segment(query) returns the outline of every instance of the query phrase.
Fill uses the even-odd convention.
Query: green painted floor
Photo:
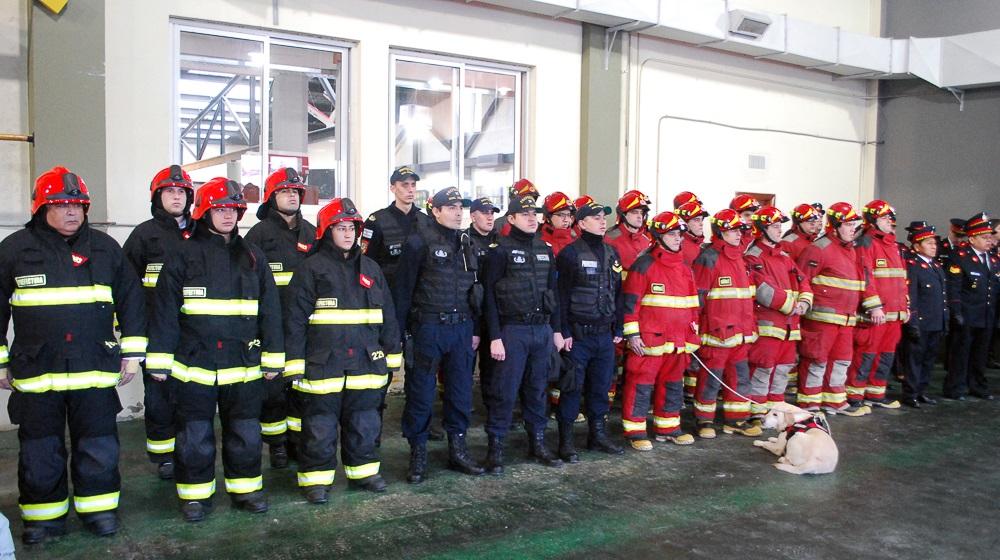
[[[264,471],[272,509],[258,516],[230,510],[225,494],[216,495],[216,510],[204,524],[185,524],[178,514],[173,485],[159,481],[144,454],[142,421],[121,423],[123,485],[121,515],[124,527],[117,537],[99,540],[82,531],[76,518],[71,518],[69,535],[26,551],[19,543],[16,482],[17,442],[14,431],[0,436],[0,509],[12,522],[19,558],[241,558],[578,558],[943,558],[998,558],[1000,547],[1000,401],[949,401],[919,410],[880,411],[862,418],[834,418],[830,422],[842,456],[836,474],[804,478],[772,469],[773,456],[741,436],[725,436],[686,447],[658,443],[652,452],[613,457],[584,452],[580,464],[552,470],[526,461],[524,435],[511,436],[508,471],[504,477],[467,477],[444,470],[446,443],[431,442],[432,479],[417,487],[404,482],[408,449],[398,429],[402,397],[390,399],[389,430],[383,449],[383,473],[391,485],[383,496],[348,490],[341,471],[329,505],[307,505],[296,490],[294,470]],[[481,414],[470,436],[475,456],[486,454]],[[584,445],[585,426],[577,425],[578,443]]]

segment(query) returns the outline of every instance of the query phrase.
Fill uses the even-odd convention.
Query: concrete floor
[[[656,558],[997,558],[1000,545],[1000,421],[1000,401],[949,401],[919,410],[879,411],[863,418],[834,418],[830,422],[842,456],[835,474],[802,478],[772,469],[773,455],[752,446],[749,438],[725,435],[684,448],[658,443],[652,452],[613,457],[584,452],[580,464],[552,470],[526,461],[524,435],[512,435],[506,476],[472,478],[445,471],[446,443],[431,441],[432,478],[418,487],[405,483],[408,448],[398,429],[402,397],[391,397],[382,473],[391,484],[385,495],[348,491],[341,471],[329,505],[307,505],[296,490],[294,470],[265,471],[265,487],[270,493],[271,510],[259,517],[229,509],[224,492],[216,496],[216,511],[202,524],[186,524],[179,518],[173,485],[159,481],[144,454],[142,421],[120,423],[123,452],[122,532],[114,538],[98,539],[85,533],[71,514],[69,535],[27,550],[19,544],[16,480],[17,439],[13,431],[0,436],[0,509],[12,522],[19,558],[279,558],[547,558],[551,557]],[[480,416],[470,438],[475,456],[486,453]],[[578,443],[584,443],[585,426],[578,424]],[[621,433],[616,412],[614,430]]]

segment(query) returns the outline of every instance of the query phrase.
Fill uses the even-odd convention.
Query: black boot
[[[428,430],[428,439],[431,441],[443,441],[445,438],[445,433],[442,427],[438,425],[436,425],[432,422]]]
[[[485,462],[485,472],[492,475],[502,475],[504,471],[504,440],[501,436],[488,435],[488,453]]]
[[[448,434],[449,452],[449,459],[448,464],[449,468],[458,472],[469,475],[480,475],[484,473],[484,468],[474,462],[469,455],[465,439],[465,433],[461,434]]]
[[[619,455],[624,453],[624,449],[611,441],[608,437],[606,430],[606,420],[602,417],[592,419],[589,424],[588,449],[602,452],[613,455]]]
[[[555,467],[561,467],[563,463],[561,459],[549,450],[545,442],[544,432],[529,435],[529,453],[531,457],[544,466]]]
[[[268,501],[266,496],[263,491],[259,490],[244,494],[235,494],[231,495],[232,507],[241,510],[251,513],[264,513],[268,511]]]
[[[168,460],[158,463],[157,469],[158,477],[162,480],[169,480],[173,479],[174,475],[174,465],[172,461]]]
[[[427,464],[426,443],[411,444],[411,449],[407,479],[408,483],[415,484],[423,483]]]
[[[579,458],[573,442],[573,433],[574,423],[565,423],[561,422],[559,425],[559,442],[558,455],[566,463],[574,464],[579,462]]]
[[[311,504],[325,504],[328,502],[329,488],[323,485],[308,486],[304,492],[305,499]]]
[[[116,512],[105,512],[103,513],[90,515],[84,522],[84,525],[87,530],[96,536],[103,537],[111,536],[117,533],[120,527],[120,523]]]
[[[269,464],[272,469],[283,469],[288,467],[289,458],[286,447],[284,443],[269,444]]]
[[[181,504],[181,510],[184,520],[188,522],[199,522],[204,520],[207,515],[212,511],[212,504],[199,501],[188,501]]]
[[[379,493],[385,492],[387,488],[387,483],[379,473],[371,476],[360,479],[349,481],[349,486],[355,489]]]
[[[56,537],[65,535],[66,531],[64,519],[57,521],[35,522],[25,522],[24,530],[21,536],[23,544],[28,545],[39,544],[52,537]]]

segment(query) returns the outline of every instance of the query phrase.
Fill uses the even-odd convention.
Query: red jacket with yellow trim
[[[140,284],[117,242],[102,232],[92,229],[85,220],[78,234],[65,238],[49,226],[40,212],[25,228],[0,241],[0,367],[9,367],[13,388],[22,393],[35,393],[115,387],[119,380],[122,358],[142,358],[146,350],[146,317]],[[12,318],[15,337],[8,352],[6,333]],[[115,316],[122,331],[120,342],[115,335]]]
[[[881,305],[888,321],[896,321],[907,322],[909,315],[909,310],[906,266],[897,244],[895,234],[887,233],[871,228],[858,239],[856,250],[860,266],[865,273],[867,281],[862,304],[865,309],[877,307],[876,302]]]
[[[181,245],[177,253],[168,256],[155,287],[155,307],[151,322],[146,367],[149,374],[169,374],[181,381],[211,385],[253,381],[262,377],[262,372],[282,372],[285,364],[281,309],[278,292],[264,253],[257,247],[248,243],[236,232],[228,242],[199,223],[192,238]]]
[[[614,247],[618,252],[622,265],[625,270],[630,270],[637,257],[652,244],[652,238],[645,227],[634,233],[628,231],[624,224],[619,224],[608,231],[605,237],[605,242]]]
[[[683,261],[686,266],[691,267],[698,256],[705,241],[704,236],[695,236],[689,232],[685,232],[682,239],[681,252],[683,256]]]
[[[554,256],[558,256],[559,252],[565,247],[572,243],[578,238],[578,234],[572,228],[558,229],[549,224],[545,224],[540,227],[542,241],[547,242],[551,246]]]
[[[658,244],[636,259],[623,285],[625,307],[624,324],[624,336],[641,336],[648,355],[692,352],[698,348],[700,340],[695,328],[697,324],[699,302],[692,272],[684,263],[682,252],[672,253]]]
[[[794,226],[792,229],[785,233],[782,239],[781,244],[782,249],[786,251],[791,257],[794,262],[797,262],[802,252],[816,239],[807,235]]]
[[[841,325],[855,325],[861,297],[865,289],[865,282],[863,272],[858,263],[853,241],[846,244],[833,236],[824,236],[811,244],[802,252],[796,264],[803,276],[801,297],[812,304],[805,317],[807,319]]]
[[[347,382],[347,389],[378,389],[388,382],[387,371],[399,369],[402,364],[401,340],[392,299],[386,282],[377,264],[354,248],[346,255],[324,239],[321,246],[297,268],[289,286],[289,303],[285,319],[286,378],[305,375],[305,382],[299,382],[300,389],[309,389],[310,382],[352,376],[356,378]],[[314,385],[315,392],[328,392]]]
[[[759,336],[765,336],[787,340],[800,340],[800,316],[792,314],[796,304],[800,299],[800,282],[802,277],[790,255],[779,246],[769,246],[757,239],[748,249],[744,256],[750,271],[751,280],[755,287],[755,312]]]
[[[719,239],[715,239],[703,249],[693,266],[695,281],[702,304],[700,318],[701,341],[704,346],[730,348],[755,341],[757,334],[754,313],[754,290],[740,246],[732,246]]]

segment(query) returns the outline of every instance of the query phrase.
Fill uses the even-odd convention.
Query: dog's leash
[[[736,390],[727,384],[717,375],[698,357],[696,353],[691,353],[692,357],[696,360],[705,371],[719,382],[722,386],[726,388],[732,393],[746,401],[752,404],[761,404],[740,393]],[[832,435],[832,431],[830,427],[825,414],[821,413],[812,413],[814,419],[825,428],[828,433]]]

